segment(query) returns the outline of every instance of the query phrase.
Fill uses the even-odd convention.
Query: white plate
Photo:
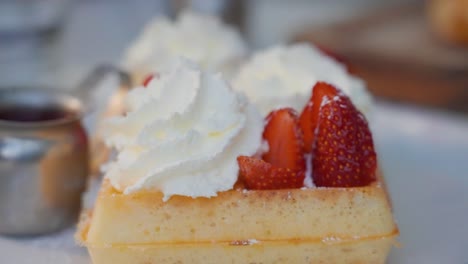
[[[452,263],[468,263],[468,117],[456,117],[446,114],[393,105],[379,104],[372,118],[375,139],[381,162],[392,198],[396,217],[401,233],[400,240],[402,248],[394,248],[390,256],[389,263],[423,263],[427,264]],[[73,240],[73,229],[69,229],[55,235],[32,239],[22,239],[0,238],[0,263],[35,264],[49,263],[78,264],[90,264],[89,259],[85,250],[76,246]]]

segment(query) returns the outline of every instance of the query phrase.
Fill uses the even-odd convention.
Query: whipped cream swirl
[[[288,46],[277,46],[257,53],[244,65],[240,69],[238,74],[233,81],[233,88],[237,90],[245,92],[249,99],[258,106],[263,114],[266,114],[272,110],[281,107],[292,107],[300,112],[310,97],[312,88],[317,81],[324,81],[334,85],[348,95],[356,106],[364,113],[369,113],[371,105],[371,97],[367,91],[363,81],[349,74],[344,66],[324,54],[319,50],[313,46],[308,44],[296,44]]]
[[[261,116],[253,105],[249,104],[245,97],[235,93],[223,79],[220,74],[213,74],[201,71],[196,65],[184,60],[179,60],[172,71],[152,80],[147,87],[138,87],[130,91],[126,99],[129,111],[125,116],[112,118],[106,125],[107,144],[117,150],[117,158],[104,167],[105,175],[116,189],[128,193],[144,189],[157,190],[163,192],[165,200],[174,195],[179,195],[195,197],[207,197],[216,196],[217,192],[232,189],[238,177],[238,166],[236,158],[240,155],[254,155],[260,146],[263,123]]]
[[[218,17],[205,14],[203,15],[187,11],[180,14],[176,20],[172,21],[164,17],[157,17],[148,23],[139,37],[131,47],[127,50],[122,66],[131,72],[142,76],[154,72],[160,73],[172,68],[174,63],[174,59],[180,56],[185,57],[201,65],[202,69],[215,72],[220,71],[226,74],[232,75],[241,61],[247,54],[247,47],[239,32],[223,23]]]

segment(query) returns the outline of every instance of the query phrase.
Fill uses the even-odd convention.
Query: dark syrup
[[[75,116],[75,113],[64,110],[57,107],[23,107],[25,106],[17,107],[0,107],[0,120],[16,122],[38,122],[51,121],[65,119]]]

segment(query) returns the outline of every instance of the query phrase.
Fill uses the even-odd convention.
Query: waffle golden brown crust
[[[379,182],[367,187],[353,188],[322,188],[257,191],[233,190],[220,193],[216,198],[195,198],[176,196],[163,203],[161,193],[148,191],[125,195],[112,188],[108,182],[104,182],[92,218],[85,221],[77,235],[83,244],[87,246],[95,264],[104,263],[218,263],[223,262],[240,263],[383,263],[399,230],[394,223],[385,188]]]

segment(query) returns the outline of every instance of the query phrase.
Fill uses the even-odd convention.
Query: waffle
[[[239,188],[220,193],[214,198],[193,198],[182,196],[175,196],[163,203],[163,193],[155,191],[142,191],[131,194],[124,194],[117,191],[106,180],[101,188],[94,212],[85,214],[81,221],[77,239],[87,248],[95,264],[106,263],[120,264],[129,263],[248,263],[384,263],[391,247],[399,231],[393,220],[390,202],[382,180],[369,186],[352,188],[312,188],[273,190],[246,190]]]

